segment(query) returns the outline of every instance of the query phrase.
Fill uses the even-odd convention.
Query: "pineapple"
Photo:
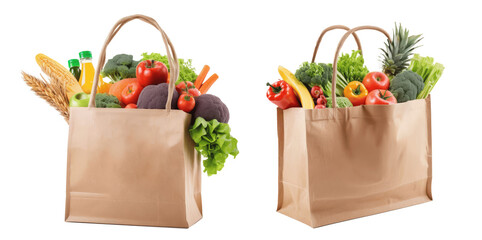
[[[395,28],[393,32],[392,42],[387,41],[385,44],[385,49],[381,49],[383,52],[381,59],[383,66],[383,72],[391,78],[401,72],[409,66],[410,59],[413,54],[413,50],[419,47],[415,45],[421,40],[422,40],[421,35],[415,35],[409,36],[409,30],[402,28],[401,23],[397,28],[397,24],[395,22]]]

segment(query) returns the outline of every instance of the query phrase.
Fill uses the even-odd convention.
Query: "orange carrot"
[[[200,73],[196,79],[194,83],[195,88],[200,89],[201,86],[206,77],[208,72],[209,72],[210,68],[208,65],[204,65],[204,66]]]
[[[218,75],[215,73],[204,82],[199,90],[200,90],[201,94],[205,94],[213,84],[218,78]]]

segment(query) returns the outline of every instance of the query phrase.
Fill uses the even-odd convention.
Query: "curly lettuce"
[[[230,135],[231,129],[227,123],[220,123],[215,119],[208,121],[201,117],[197,117],[194,123],[189,130],[191,137],[196,144],[195,149],[202,154],[202,156],[208,158],[203,161],[204,168],[204,172],[207,172],[208,176],[214,175],[219,171],[223,169],[225,162],[229,155],[232,155],[235,159],[239,152],[237,146],[238,140]]]
[[[364,60],[362,55],[360,51],[353,50],[351,55],[347,54],[343,54],[338,58],[337,67],[337,71],[342,74],[348,83],[353,81],[357,81],[362,82],[364,77],[370,72],[364,64]]]

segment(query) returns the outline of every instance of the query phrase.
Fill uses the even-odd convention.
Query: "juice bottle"
[[[92,62],[92,55],[90,51],[83,51],[79,53],[79,54],[81,65],[81,74],[80,76],[79,83],[81,87],[85,93],[90,94],[94,80],[95,71]],[[103,82],[103,78],[99,75],[99,81],[98,85],[100,86]]]

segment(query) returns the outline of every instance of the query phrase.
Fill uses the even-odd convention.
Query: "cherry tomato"
[[[319,86],[315,86],[311,88],[311,96],[316,99],[320,97],[322,94],[323,96],[323,91],[321,87]]]
[[[123,103],[127,105],[132,103],[135,104],[137,103],[139,96],[143,88],[138,81],[137,81],[130,83],[122,90],[121,97]]]
[[[325,96],[323,95],[322,95],[317,99],[316,104],[318,105],[322,105],[326,106],[327,104],[327,100]]]
[[[132,103],[131,103],[125,106],[127,107],[124,108],[129,109],[137,109],[137,105]]]
[[[194,97],[189,94],[185,93],[184,94],[180,94],[182,95],[178,98],[178,108],[183,111],[188,113],[192,111],[194,109],[195,105],[195,101]]]
[[[195,96],[193,97],[197,97],[201,95],[201,93],[198,89],[194,88],[190,88],[188,91],[190,95]]]
[[[384,73],[380,72],[369,72],[364,78],[362,82],[366,89],[370,92],[377,89],[386,90],[389,88],[390,81],[389,79]]]
[[[390,91],[386,90],[381,90],[377,89],[372,91],[367,95],[365,104],[368,105],[383,105],[396,104],[397,102],[396,98],[393,95]]]
[[[183,81],[176,85],[176,90],[180,95],[184,93],[185,93],[186,88],[189,89],[194,88],[194,84],[192,82],[188,81]]]
[[[315,109],[323,109],[327,107],[324,105],[317,105],[316,104]]]

